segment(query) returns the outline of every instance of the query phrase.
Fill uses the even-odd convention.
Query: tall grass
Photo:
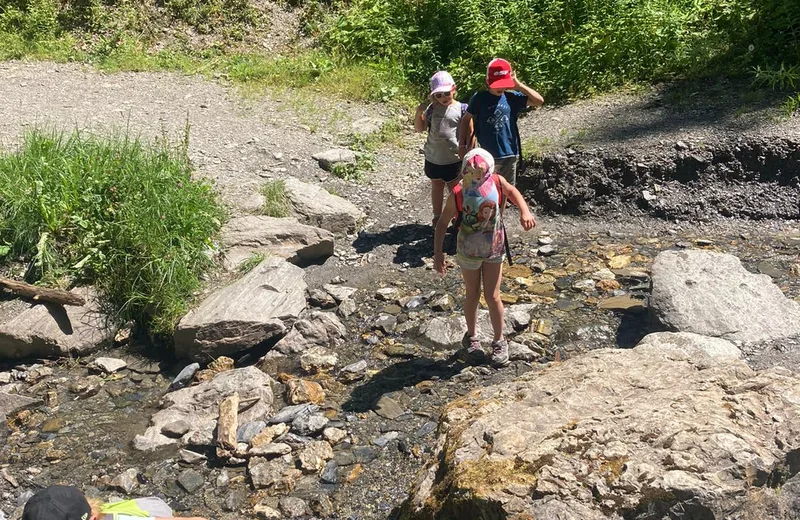
[[[225,216],[210,185],[193,177],[184,145],[173,146],[163,139],[149,145],[129,136],[102,138],[75,132],[68,134],[36,130],[27,134],[18,150],[0,156],[0,246],[5,246],[9,258],[21,257],[31,265],[34,278],[49,285],[94,284],[105,298],[114,317],[122,321],[134,320],[149,327],[156,333],[170,333],[175,322],[186,310],[193,293],[200,287],[200,275],[213,264],[210,254],[213,240]]]

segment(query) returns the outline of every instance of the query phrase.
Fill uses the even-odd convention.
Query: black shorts
[[[461,166],[461,161],[446,165],[438,165],[425,160],[424,168],[424,172],[427,177],[433,180],[441,180],[447,183],[451,182],[457,179],[459,175]]]

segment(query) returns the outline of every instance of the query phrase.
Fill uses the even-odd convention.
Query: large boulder
[[[86,304],[82,306],[63,306],[55,304],[44,303],[31,306],[0,325],[0,359],[17,359],[29,357],[56,357],[69,356],[78,357],[87,355],[105,346],[113,340],[117,328],[101,311],[99,302],[94,292],[89,288],[77,288],[72,291],[86,298]]]
[[[219,414],[219,405],[222,400],[235,392],[239,394],[240,402],[250,403],[238,416],[239,425],[254,421],[263,420],[271,414],[274,398],[271,386],[276,383],[266,374],[254,367],[247,367],[218,373],[212,380],[167,394],[162,400],[162,409],[151,418],[151,424],[144,433],[134,438],[134,447],[139,450],[146,451],[169,445],[213,446],[214,440],[213,436]],[[177,424],[184,425],[179,429],[171,426]]]
[[[440,421],[439,436],[434,458],[422,473],[400,517],[408,519],[458,518],[537,518],[641,520],[659,518],[761,518],[782,519],[797,518],[798,491],[790,498],[781,486],[798,471],[797,455],[800,450],[800,377],[780,367],[756,373],[742,361],[669,347],[662,349],[638,347],[630,350],[601,349],[523,376],[516,381],[478,389],[447,406]]]
[[[284,181],[286,193],[291,202],[295,212],[300,219],[311,225],[317,226],[330,231],[339,236],[350,234],[357,232],[365,218],[365,213],[355,205],[343,198],[330,193],[320,186],[303,182],[293,178],[289,178]]]
[[[179,322],[174,336],[176,354],[181,357],[206,362],[223,355],[229,355],[257,345],[277,335],[283,335],[306,306],[306,285],[302,269],[279,258],[268,258],[236,282],[211,294],[196,308],[192,310]]]
[[[222,243],[226,250],[225,257],[225,264],[228,269],[234,270],[244,261],[256,254],[280,257],[297,264],[306,264],[323,261],[334,253],[334,238],[332,233],[327,230],[299,223],[295,218],[279,218],[252,215],[232,219],[221,229]]]
[[[800,305],[787,298],[767,275],[753,274],[746,270],[735,256],[714,252],[695,250],[680,251],[665,251],[657,255],[651,268],[652,290],[650,308],[654,318],[670,331],[691,332],[707,336],[719,337],[743,345],[751,345],[800,335]]]
[[[660,332],[648,334],[635,347],[639,349],[653,349],[657,351],[667,352],[671,350],[678,351],[691,355],[699,352],[711,357],[720,358],[740,359],[742,354],[738,347],[729,341],[718,338],[710,337],[692,333],[672,332]]]

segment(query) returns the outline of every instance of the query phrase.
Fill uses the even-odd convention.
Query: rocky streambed
[[[167,443],[150,452],[133,449],[158,409],[173,379],[186,364],[157,357],[133,337],[106,351],[83,358],[50,362],[7,364],[2,372],[3,391],[32,401],[9,415],[3,429],[2,509],[9,518],[33,489],[56,482],[72,482],[100,496],[163,494],[178,511],[216,518],[294,517],[343,518],[384,518],[398,514],[423,466],[438,457],[437,433],[448,404],[473,396],[475,391],[553,367],[598,348],[629,348],[654,329],[647,310],[652,259],[662,250],[724,251],[737,255],[752,272],[768,273],[791,299],[800,296],[800,238],[791,226],[724,225],[704,230],[645,221],[624,225],[562,218],[542,225],[546,230],[538,236],[512,239],[516,265],[505,269],[503,292],[512,342],[512,365],[501,370],[465,363],[454,353],[464,329],[458,312],[462,286],[453,271],[442,281],[426,266],[429,261],[420,254],[417,268],[412,265],[413,252],[389,260],[385,254],[397,254],[380,235],[362,234],[361,242],[322,265],[309,268],[307,325],[289,344],[305,341],[326,343],[337,359],[319,359],[278,346],[282,356],[233,355],[230,363],[218,362],[199,379],[207,381],[255,363],[274,378],[274,382],[254,385],[270,412],[241,417],[237,441],[252,451],[253,437],[279,425],[257,454],[220,454],[210,439],[181,440],[192,428],[199,406],[215,419],[221,397],[238,388],[242,403],[253,397],[240,380],[202,393],[181,422],[174,418],[158,426]],[[315,426],[291,419],[268,426],[258,422],[295,403],[310,403],[299,413],[320,420]],[[415,248],[428,248],[425,225],[390,230]],[[788,355],[780,342],[756,347],[747,352],[752,363]],[[94,361],[98,356],[125,360],[126,366],[116,369]],[[315,318],[319,313],[334,316],[340,327]]]

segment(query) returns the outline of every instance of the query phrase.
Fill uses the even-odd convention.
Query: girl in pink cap
[[[434,229],[442,211],[444,189],[446,185],[450,190],[457,184],[461,163],[458,151],[461,120],[467,108],[466,104],[458,102],[455,98],[456,86],[450,74],[440,70],[431,77],[429,98],[417,107],[415,118],[415,130],[419,132],[428,131],[427,139],[424,147],[425,159],[424,173],[431,181],[431,196]]]
[[[525,231],[535,228],[536,222],[520,192],[505,179],[495,173],[495,161],[491,154],[484,149],[476,148],[465,154],[461,171],[462,179],[448,199],[436,229],[434,241],[434,269],[442,275],[446,273],[443,243],[449,221],[460,212],[461,222],[458,233],[456,261],[460,267],[465,285],[465,300],[463,306],[468,331],[462,340],[462,346],[470,358],[483,353],[477,329],[477,315],[482,283],[493,329],[493,340],[491,346],[491,361],[494,366],[505,366],[509,363],[508,346],[503,334],[503,318],[504,310],[500,294],[505,232],[502,219],[506,199],[520,208],[520,223]]]

